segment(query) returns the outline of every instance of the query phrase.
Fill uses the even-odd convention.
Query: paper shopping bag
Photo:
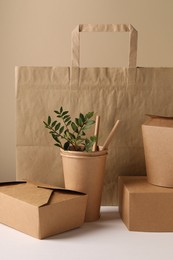
[[[61,105],[75,117],[82,113],[93,111],[101,117],[99,145],[103,144],[114,124],[118,118],[120,123],[115,136],[109,147],[102,200],[102,205],[115,205],[117,202],[117,180],[119,175],[145,175],[145,164],[141,130],[141,126],[145,119],[145,114],[151,114],[169,116],[173,115],[173,68],[148,68],[136,67],[137,47],[137,32],[132,25],[117,25],[110,24],[108,25],[78,25],[72,33],[72,62],[70,67],[16,67],[16,127],[17,131],[16,136],[16,171],[18,179],[30,179],[50,184],[63,185],[64,181],[63,179],[62,164],[60,156],[59,149],[53,145],[54,143],[48,132],[44,127],[43,121],[47,120],[48,115],[54,116],[53,110],[60,108]],[[129,64],[128,67],[119,68],[115,67],[111,68],[81,68],[79,64],[80,48],[80,32],[128,32],[130,40]]]

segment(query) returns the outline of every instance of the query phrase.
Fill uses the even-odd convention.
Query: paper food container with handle
[[[173,187],[173,117],[149,116],[149,119],[142,125],[142,129],[144,148],[146,165],[147,175],[147,179],[149,183],[161,186],[169,187]]]

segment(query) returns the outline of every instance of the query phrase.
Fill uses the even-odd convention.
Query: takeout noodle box
[[[127,228],[131,231],[159,232],[166,232],[173,231],[173,189],[169,188],[161,187],[153,185],[147,182],[146,176],[124,176],[119,178],[119,207],[120,215]]]
[[[151,116],[142,126],[142,130],[144,147],[146,166],[148,183],[149,182],[156,185],[168,187],[173,187],[173,117],[168,117]]]
[[[0,222],[13,228],[19,231],[23,232],[36,238],[40,239],[66,231],[72,229],[76,228],[82,225],[84,221],[87,200],[87,196],[86,194],[68,190],[62,188],[41,184],[32,183],[26,182],[13,182],[9,183],[0,183]]]

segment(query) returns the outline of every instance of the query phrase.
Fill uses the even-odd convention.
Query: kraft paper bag
[[[72,33],[72,62],[71,67],[16,67],[16,74],[16,167],[17,179],[30,179],[56,185],[63,186],[64,184],[61,159],[59,149],[53,145],[54,142],[46,129],[44,128],[43,121],[47,120],[47,115],[54,116],[54,110],[58,109],[62,106],[74,116],[78,116],[80,112],[84,113],[92,111],[101,116],[99,145],[103,144],[117,119],[121,120],[115,136],[109,147],[102,200],[103,205],[117,205],[117,181],[119,175],[145,175],[146,173],[141,128],[142,123],[145,121],[145,114],[151,114],[167,116],[172,116],[173,112],[173,68],[148,68],[136,67],[137,49],[137,32],[133,26],[124,24],[120,25],[108,24],[110,25],[80,25],[76,27]],[[120,68],[80,68],[79,62],[80,38],[80,32],[129,32],[130,46],[129,59],[129,63],[128,67]]]

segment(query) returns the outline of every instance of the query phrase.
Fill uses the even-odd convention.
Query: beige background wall
[[[173,66],[173,1],[171,0],[0,0],[0,127],[0,180],[9,180],[15,178],[15,100],[14,77],[14,69],[15,65],[62,66],[70,66],[70,35],[73,28],[80,23],[131,23],[139,31],[138,52],[138,66]],[[128,34],[90,34],[83,33],[81,36],[81,66],[127,66],[128,43]]]

